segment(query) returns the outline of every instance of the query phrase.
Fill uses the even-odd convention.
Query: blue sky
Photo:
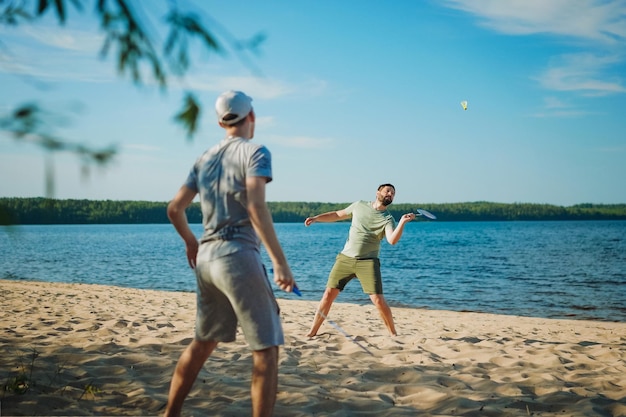
[[[64,28],[51,19],[16,27],[0,26],[0,115],[5,115],[22,103],[35,101],[50,111],[57,136],[98,147],[116,144],[120,152],[114,163],[85,177],[75,155],[54,155],[55,198],[168,201],[181,185],[197,155],[224,137],[214,118],[213,104],[218,94],[227,89],[241,89],[253,97],[257,118],[256,141],[267,145],[273,155],[274,179],[267,190],[268,201],[348,202],[373,198],[377,184],[391,182],[397,186],[396,203],[441,203],[476,201],[540,203],[567,205],[582,203],[626,203],[626,1],[572,0],[312,1],[250,1],[228,2],[180,0],[179,8],[195,11],[218,22],[236,38],[245,39],[261,32],[267,36],[257,55],[247,55],[247,62],[231,50],[221,56],[194,50],[191,70],[183,80],[171,79],[165,93],[149,83],[139,88],[116,72],[113,55],[103,61],[98,55],[103,38],[91,11],[73,12]],[[44,155],[40,148],[17,141],[0,131],[0,197],[32,197],[45,195]],[[199,133],[191,142],[171,119],[180,106],[185,89],[195,92],[205,106]],[[139,13],[159,18],[163,13],[152,7],[149,12],[138,8]],[[468,110],[463,111],[460,101],[468,100]],[[150,27],[159,28],[155,18]]]

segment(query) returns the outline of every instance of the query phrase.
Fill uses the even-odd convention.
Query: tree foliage
[[[251,66],[246,54],[255,52],[265,38],[263,34],[257,34],[250,40],[240,41],[213,20],[209,26],[197,14],[180,9],[177,1],[161,0],[169,6],[166,15],[157,17],[152,12],[153,2],[142,2],[130,0],[0,0],[0,25],[11,26],[34,24],[45,16],[53,14],[61,27],[66,24],[70,8],[82,14],[90,5],[99,21],[99,26],[105,37],[100,53],[104,59],[115,53],[115,62],[120,77],[128,76],[135,85],[154,82],[163,89],[167,87],[170,76],[183,78],[192,64],[190,48],[195,39],[209,53],[223,55],[230,51]],[[18,104],[14,110],[0,117],[0,130],[7,132],[17,141],[29,142],[45,150],[47,155],[46,184],[46,197],[54,197],[54,182],[51,155],[56,152],[71,152],[79,157],[83,165],[83,172],[88,174],[90,164],[105,165],[112,161],[117,153],[116,146],[107,146],[102,149],[94,149],[83,144],[77,144],[51,134],[54,120],[49,117],[51,113],[35,103]],[[193,138],[199,123],[202,106],[192,91],[183,91],[183,107],[175,113],[173,120],[183,126],[188,138]],[[164,24],[167,35],[162,45],[158,45],[146,29],[151,23]],[[143,14],[137,12],[142,6],[146,6]],[[148,22],[138,19],[139,14]]]
[[[92,200],[62,200],[43,198],[0,198],[0,207],[4,207],[4,212],[0,211],[1,224],[141,224],[168,223],[166,212],[167,202]],[[513,221],[536,220],[626,220],[626,204],[605,205],[599,204],[581,204],[568,207],[540,204],[517,203],[511,204],[484,202],[468,202],[463,203],[429,204],[400,204],[390,206],[390,211],[397,220],[401,215],[419,208],[427,209],[437,215],[437,221]],[[349,203],[287,202],[268,202],[274,222],[281,223],[292,223],[303,222],[305,218],[324,212],[337,210],[347,207]],[[201,223],[202,217],[199,203],[195,202],[187,209],[189,223]]]

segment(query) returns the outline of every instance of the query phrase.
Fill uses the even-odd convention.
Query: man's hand
[[[191,240],[187,241],[189,242],[185,242],[186,248],[186,254],[188,262],[188,263],[192,269],[195,269],[196,265],[197,253],[198,253],[199,245],[198,241],[195,239]]]
[[[387,240],[391,245],[395,245],[400,239],[403,233],[404,227],[406,223],[411,221],[415,219],[416,215],[413,213],[408,213],[401,216],[400,220],[397,227],[393,231],[391,227],[386,228],[385,231]]]
[[[273,271],[273,277],[274,281],[281,290],[288,292],[292,292],[294,287],[296,284],[291,271],[288,265],[278,265],[274,264]]]
[[[402,216],[400,220],[402,222],[406,222],[414,220],[416,217],[417,216],[413,213],[407,213]]]

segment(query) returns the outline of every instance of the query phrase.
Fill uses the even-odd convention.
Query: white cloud
[[[273,78],[249,75],[229,76],[218,76],[224,71],[215,69],[205,74],[190,73],[180,82],[172,79],[171,84],[174,88],[189,89],[196,91],[204,91],[216,93],[231,89],[237,89],[245,92],[254,98],[269,100],[292,96],[311,96],[311,97],[323,95],[328,89],[328,81],[316,79],[300,80],[296,82],[289,82]]]
[[[39,82],[50,80],[68,80],[90,82],[106,82],[111,81],[116,77],[111,64],[104,65],[99,56],[99,51],[102,45],[103,37],[86,31],[73,30],[56,27],[48,27],[43,26],[19,26],[15,28],[0,28],[0,34],[3,38],[4,53],[0,53],[0,72],[36,78]]]
[[[559,98],[553,96],[549,96],[543,98],[543,110],[531,115],[532,117],[541,118],[568,118],[579,117],[588,114],[588,112],[574,108],[573,106]]]
[[[626,145],[617,145],[615,146],[609,146],[597,148],[596,150],[600,152],[612,153],[617,153],[626,152]]]
[[[34,26],[22,25],[14,28],[0,27],[0,35],[7,47],[0,51],[0,72],[30,76],[40,81],[49,80],[68,80],[92,83],[111,82],[116,80],[115,63],[115,55],[112,50],[105,61],[101,61],[99,53],[104,43],[104,34],[86,30],[71,29],[66,27],[38,25]],[[242,70],[244,75],[218,76],[224,73],[223,63],[214,62],[209,67],[205,66],[193,68],[181,79],[169,76],[168,83],[170,89],[181,89],[217,93],[229,89],[241,89],[255,98],[267,100],[290,96],[318,96],[323,94],[329,89],[326,80],[312,79],[289,82],[269,77],[250,75],[250,68]],[[151,86],[154,81],[151,76],[145,73],[144,83]]]
[[[574,118],[579,117],[590,114],[590,113],[586,111],[571,109],[573,110],[560,110],[548,109],[545,111],[539,112],[532,115],[532,117],[539,118]]]
[[[277,80],[267,78],[251,76],[232,76],[222,77],[209,74],[200,76],[192,74],[184,79],[184,88],[199,91],[221,92],[226,90],[233,89],[244,91],[251,96],[256,98],[271,99],[292,94],[294,91],[293,87]]]
[[[58,49],[83,53],[92,56],[96,55],[102,46],[104,41],[104,35],[99,33],[94,33],[91,31],[87,31],[71,29],[66,29],[58,26],[54,27],[39,26],[35,27],[29,26],[22,27],[22,35],[27,37],[43,45],[50,46]]]
[[[555,56],[545,72],[535,78],[545,89],[556,91],[573,92],[588,96],[597,96],[626,92],[622,71],[626,41],[626,1],[620,0],[444,0],[448,7],[464,11],[477,16],[481,25],[496,32],[512,35],[552,35],[567,40],[583,41],[588,51]]]
[[[444,0],[448,7],[458,9],[476,15],[481,19],[480,24],[497,32],[514,35],[551,34],[593,40],[608,43],[624,43],[626,39],[626,2],[619,0],[504,0]]]
[[[330,138],[318,138],[303,136],[291,136],[269,135],[263,136],[264,142],[292,148],[307,149],[330,149],[334,147],[334,140]]]
[[[27,72],[28,68],[17,60],[11,54],[0,52],[0,70],[4,72],[10,73],[21,74]]]
[[[256,119],[256,125],[265,128],[271,127],[276,125],[276,121],[274,117],[272,116],[258,116],[257,114]]]
[[[617,56],[602,56],[591,53],[579,53],[577,54],[567,54],[554,58],[546,71],[535,79],[545,88],[556,91],[573,91],[580,92],[584,95],[595,96],[617,93],[626,93],[626,88],[622,79],[617,75],[610,77],[609,72],[610,68],[621,61]]]
[[[556,97],[551,96],[549,97],[545,97],[544,100],[544,104],[545,108],[552,109],[558,109],[565,108],[569,107],[569,105],[563,102],[563,101]]]

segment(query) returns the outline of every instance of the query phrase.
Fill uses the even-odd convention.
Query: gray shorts
[[[235,340],[238,322],[241,327],[245,338],[252,350],[260,350],[284,344],[284,338],[280,316],[280,311],[258,251],[254,250],[245,250],[208,261],[202,259],[202,244],[197,259],[196,273],[197,281],[197,308],[195,336],[197,340],[206,341],[231,342]]]

